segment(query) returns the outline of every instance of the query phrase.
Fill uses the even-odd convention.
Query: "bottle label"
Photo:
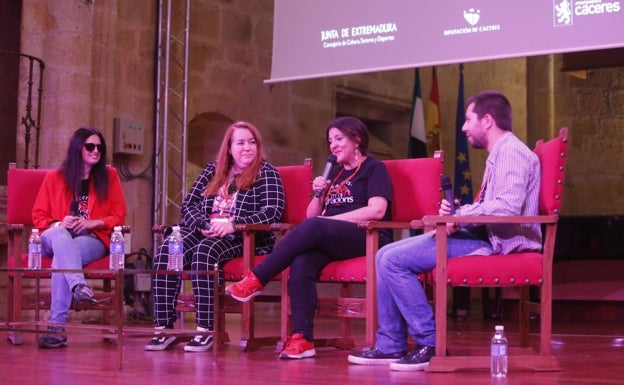
[[[507,355],[507,347],[503,344],[492,344],[491,347],[491,355],[496,356],[503,355]]]
[[[111,254],[124,254],[124,244],[122,243],[112,243],[111,246]]]
[[[28,246],[29,253],[40,253],[41,251],[41,245],[38,243],[29,243],[29,248]]]
[[[183,247],[181,242],[174,242],[169,244],[169,249],[170,247],[169,253],[172,254],[182,254],[182,247]]]

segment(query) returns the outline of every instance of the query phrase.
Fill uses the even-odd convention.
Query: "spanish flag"
[[[427,109],[426,120],[427,153],[429,157],[433,156],[433,153],[441,148],[441,134],[440,107],[437,75],[436,68],[432,67],[432,82],[429,101]]]

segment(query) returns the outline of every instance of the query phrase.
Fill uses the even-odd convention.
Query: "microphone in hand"
[[[443,192],[444,198],[444,199],[448,201],[450,205],[450,214],[452,215],[456,212],[455,201],[453,191],[452,184],[449,177],[443,175],[441,178],[441,187]]]
[[[72,200],[70,204],[70,216],[79,216],[79,205],[78,201],[74,200]]]
[[[322,174],[323,179],[327,179],[331,170],[335,163],[336,163],[337,159],[335,155],[332,154],[328,156],[326,165]],[[316,190],[315,193],[315,198],[319,198],[323,192],[323,190]]]

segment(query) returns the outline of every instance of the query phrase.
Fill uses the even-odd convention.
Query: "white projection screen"
[[[272,67],[269,82],[275,82],[465,62],[611,48],[624,47],[624,0],[527,0],[521,1],[493,0],[275,0]]]

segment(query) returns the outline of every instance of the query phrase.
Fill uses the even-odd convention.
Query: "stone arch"
[[[189,122],[188,133],[188,152],[187,161],[198,167],[203,168],[205,164],[215,159],[225,132],[228,126],[235,122],[234,120],[218,112],[205,112],[198,115]]]

